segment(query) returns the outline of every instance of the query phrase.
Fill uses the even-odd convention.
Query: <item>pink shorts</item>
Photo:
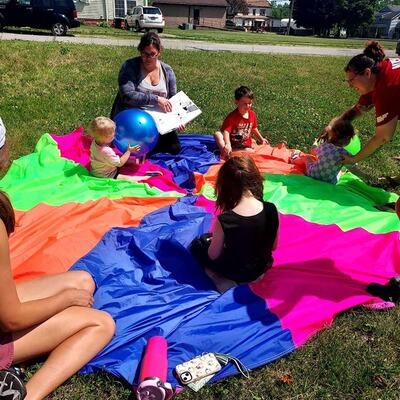
[[[5,333],[0,331],[0,369],[6,369],[10,367],[12,365],[14,353],[14,348],[13,339],[11,333]]]

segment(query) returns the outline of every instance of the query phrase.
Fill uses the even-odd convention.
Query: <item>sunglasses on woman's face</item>
[[[151,52],[151,53],[144,51],[142,51],[141,54],[142,57],[145,58],[156,59],[159,54],[159,52]]]

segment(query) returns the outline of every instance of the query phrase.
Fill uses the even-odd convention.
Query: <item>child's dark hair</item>
[[[355,74],[361,74],[369,67],[374,74],[379,73],[379,65],[386,57],[382,46],[376,41],[368,41],[364,50],[364,52],[353,57],[348,63],[345,68],[345,72],[352,72]]]
[[[153,45],[157,50],[159,53],[162,49],[162,47],[160,38],[157,33],[153,32],[146,32],[142,37],[138,46],[138,51],[141,52],[147,47],[151,45]]]
[[[254,197],[261,201],[263,200],[263,178],[252,158],[248,155],[244,155],[242,156],[235,156],[228,159],[220,168],[217,178],[215,191],[217,197],[216,204],[216,208],[223,211],[232,210],[239,202],[242,197],[247,191],[251,192]]]
[[[331,130],[333,134],[328,141],[333,144],[341,146],[346,146],[351,140],[355,136],[355,131],[353,126],[349,120],[345,120],[339,119],[332,124]]]
[[[237,88],[234,93],[235,100],[238,100],[242,98],[243,97],[247,97],[253,100],[254,98],[254,94],[252,90],[246,86],[241,86]]]
[[[8,235],[9,235],[14,232],[15,226],[15,215],[14,210],[8,196],[7,195],[4,191],[0,190],[0,218],[3,222],[5,226]]]

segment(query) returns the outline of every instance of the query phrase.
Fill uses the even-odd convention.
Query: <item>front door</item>
[[[200,9],[194,9],[193,12],[193,24],[196,25],[200,25]]]

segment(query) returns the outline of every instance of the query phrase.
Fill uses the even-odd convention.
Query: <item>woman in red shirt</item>
[[[347,83],[361,95],[357,103],[345,112],[340,117],[333,119],[327,128],[328,130],[333,122],[338,119],[351,120],[374,107],[376,114],[376,125],[375,134],[357,154],[353,156],[343,156],[343,164],[353,164],[363,160],[373,153],[383,145],[391,140],[394,135],[400,115],[400,59],[396,58],[392,59],[386,58],[384,51],[380,44],[375,41],[368,42],[364,52],[352,58],[345,68],[346,78]],[[396,177],[391,179],[396,184],[400,184],[400,177]]]

